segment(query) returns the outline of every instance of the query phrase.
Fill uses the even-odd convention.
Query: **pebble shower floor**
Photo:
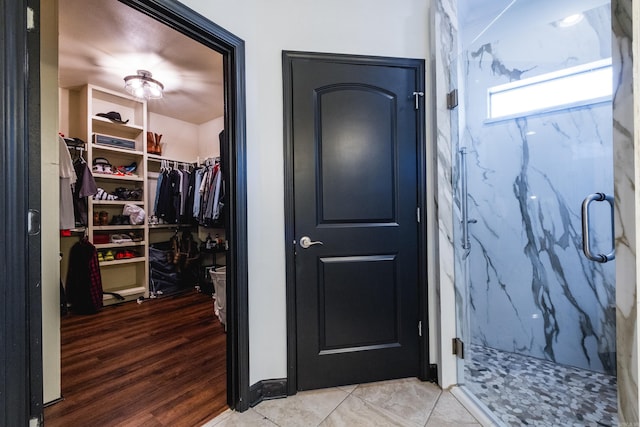
[[[546,427],[563,426],[618,426],[616,377],[591,371],[564,366],[533,358],[476,345],[471,345],[469,350],[465,368],[468,389],[500,419],[508,426],[542,426]]]

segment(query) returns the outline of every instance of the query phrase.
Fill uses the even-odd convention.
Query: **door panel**
[[[360,256],[321,258],[318,281],[319,292],[320,338],[320,354],[326,354],[362,350],[376,346],[395,346],[398,341],[398,312],[396,303],[398,288],[395,282],[396,272],[396,256]],[[369,298],[360,297],[371,293]]]
[[[341,87],[319,92],[317,102],[321,110],[315,120],[320,124],[322,186],[320,190],[321,222],[390,222],[395,214],[394,204],[393,166],[396,160],[393,147],[385,143],[393,138],[390,120],[394,118],[394,99],[388,94],[369,87]],[[359,163],[365,161],[369,167],[362,168],[358,167]],[[370,121],[379,124],[375,127],[367,125]],[[343,128],[342,123],[348,123],[348,132]],[[341,203],[346,199],[350,199],[351,203]]]
[[[292,87],[295,235],[298,242],[304,235],[319,243],[305,248],[298,244],[296,248],[296,305],[298,390],[419,375],[418,323],[419,297],[418,223],[416,217],[418,202],[418,117],[412,93],[421,85],[421,75],[415,66],[394,66],[390,63],[366,63],[295,58],[292,62]]]

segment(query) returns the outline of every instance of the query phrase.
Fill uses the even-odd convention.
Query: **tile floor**
[[[244,427],[335,426],[362,427],[383,426],[422,427],[452,427],[481,426],[478,422],[460,403],[450,392],[442,391],[437,385],[413,379],[404,379],[302,392],[288,398],[264,401],[243,413],[234,412],[229,410],[207,423],[202,427],[221,427],[240,426]]]

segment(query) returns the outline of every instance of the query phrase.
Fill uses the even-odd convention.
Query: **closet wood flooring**
[[[134,426],[138,427],[175,426],[183,427],[200,426],[226,409],[226,335],[223,327],[214,315],[211,296],[194,291],[183,294],[145,301],[141,304],[129,302],[116,306],[106,306],[99,314],[86,316],[70,314],[63,317],[61,322],[62,392],[64,400],[45,408],[45,423],[46,427],[69,426]]]

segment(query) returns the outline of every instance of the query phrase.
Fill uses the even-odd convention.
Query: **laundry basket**
[[[220,267],[214,270],[212,268],[209,272],[214,286],[214,312],[226,329],[226,267]]]

